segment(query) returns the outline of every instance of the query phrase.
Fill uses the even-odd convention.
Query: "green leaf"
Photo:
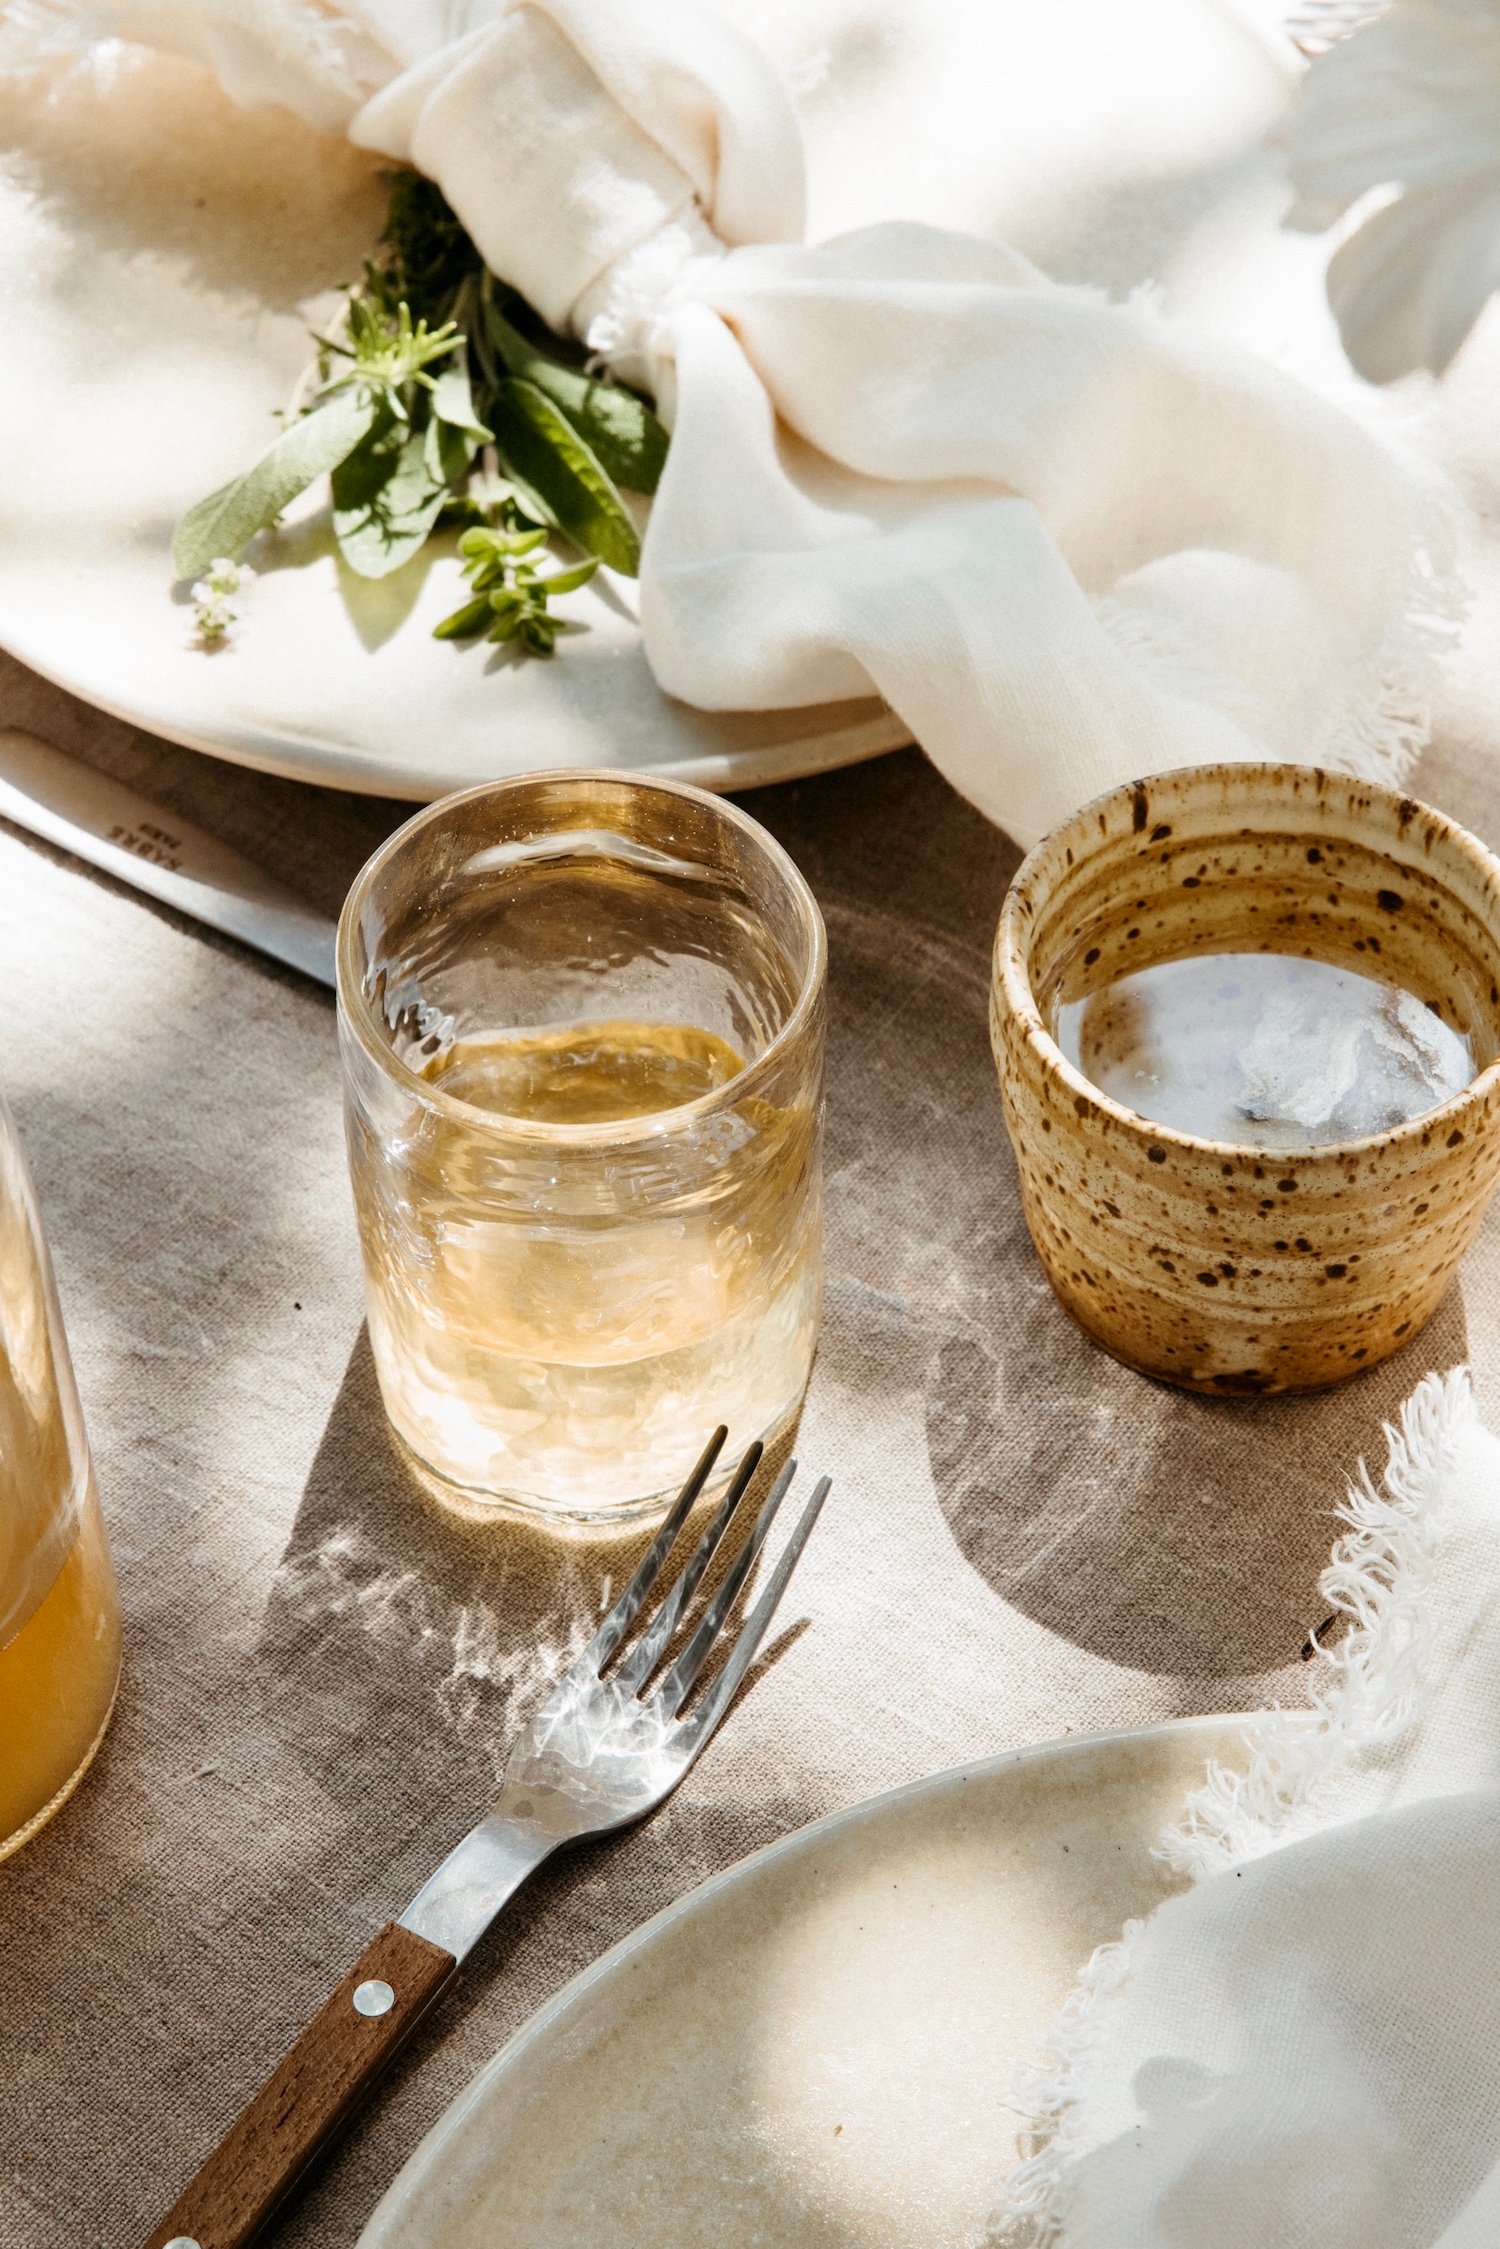
[[[427,427],[426,461],[429,474],[451,488],[460,485],[480,445],[490,442],[493,434],[478,418],[473,401],[466,354],[461,343],[454,359],[434,381]]]
[[[333,473],[334,508],[347,510],[372,504],[393,475],[410,432],[407,424],[399,419],[387,401],[380,401],[371,428]]]
[[[505,565],[514,559],[534,553],[545,544],[546,531],[536,527],[517,529],[476,526],[462,535],[459,542],[459,551],[467,566]]]
[[[564,528],[557,514],[540,492],[523,477],[509,460],[506,465],[507,476],[514,489],[517,501],[523,514],[544,529],[544,536],[547,531],[560,531]]]
[[[377,416],[377,403],[361,388],[343,388],[285,428],[250,469],[190,509],[178,525],[173,542],[173,564],[179,579],[195,579],[219,556],[235,557],[255,533],[268,527],[297,496],[322,475],[338,467],[368,434]]]
[[[333,474],[334,528],[342,557],[357,574],[372,579],[384,577],[407,561],[423,544],[449,494],[447,484],[430,476],[426,456],[426,431],[409,431],[393,421],[377,429]]]
[[[639,537],[615,485],[592,450],[556,406],[533,382],[509,377],[496,386],[494,410],[496,436],[508,467],[524,497],[528,488],[536,494],[558,527],[585,549],[621,573],[633,576],[639,572]]]
[[[649,495],[657,490],[669,443],[667,430],[636,393],[555,361],[527,340],[490,301],[484,308],[491,340],[512,376],[529,381],[559,407],[610,477],[626,488]]]
[[[595,574],[598,566],[598,558],[591,556],[580,564],[539,578],[537,582],[542,592],[549,597],[572,592],[587,584]]]
[[[435,419],[462,433],[472,440],[472,447],[491,441],[493,434],[478,417],[473,401],[470,377],[466,357],[461,350],[451,364],[435,379],[431,400],[431,410]]]
[[[466,603],[439,622],[433,629],[433,637],[443,640],[470,638],[488,629],[494,615],[488,596],[482,596]]]
[[[446,488],[446,504],[455,498],[455,489],[466,476],[477,448],[474,440],[459,428],[434,417],[427,422],[424,432],[424,457],[429,477]]]

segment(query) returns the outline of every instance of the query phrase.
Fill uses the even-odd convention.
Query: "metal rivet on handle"
[[[387,2014],[396,2002],[393,1988],[383,1980],[373,1979],[360,1983],[353,1995],[353,2006],[362,2016],[377,2017]],[[169,2244],[167,2249],[197,2249],[195,2244]]]
[[[200,2244],[192,2237],[180,2235],[173,2238],[165,2244],[165,2249],[200,2249]]]

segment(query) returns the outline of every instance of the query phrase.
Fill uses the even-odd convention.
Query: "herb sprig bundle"
[[[589,370],[490,271],[438,187],[415,172],[392,177],[390,209],[380,250],[351,294],[342,328],[321,337],[310,396],[252,467],[190,510],[176,530],[172,557],[179,577],[193,580],[235,556],[322,475],[331,479],[334,533],[346,564],[361,577],[381,578],[411,559],[439,523],[465,522],[460,552],[473,597],[435,628],[440,639],[487,637],[535,654],[551,654],[560,627],[548,601],[583,585],[601,562],[628,576],[639,570],[640,541],[621,489],[650,494],[660,480],[667,433],[637,394]],[[554,535],[582,551],[583,559],[545,575],[537,563]]]

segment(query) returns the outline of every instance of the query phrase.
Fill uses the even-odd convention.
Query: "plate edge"
[[[382,2249],[389,2221],[399,2216],[394,2202],[436,2150],[440,2139],[467,2117],[491,2081],[592,1987],[709,1898],[750,1876],[765,1862],[813,1849],[831,1832],[873,1816],[887,1808],[1036,1761],[1094,1752],[1109,1744],[1134,1744],[1167,1736],[1216,1735],[1252,1724],[1262,1713],[1252,1710],[1194,1714],[1134,1727],[1058,1737],[1020,1746],[921,1776],[832,1811],[787,1834],[772,1839],[668,1903],[573,1976],[526,2018],[443,2109],[383,2192],[355,2244],[355,2249]]]
[[[423,773],[408,765],[389,769],[369,761],[357,750],[333,750],[291,735],[276,736],[229,725],[218,735],[197,730],[159,709],[123,700],[85,675],[66,677],[49,657],[34,650],[12,621],[0,617],[0,650],[53,687],[127,725],[203,755],[285,779],[355,794],[423,804],[481,781],[506,775]],[[913,743],[913,736],[898,715],[872,697],[870,714],[817,738],[822,747],[804,749],[797,741],[757,751],[708,750],[650,768],[653,773],[720,793],[790,782],[870,761]],[[742,758],[758,769],[744,774],[735,769]]]

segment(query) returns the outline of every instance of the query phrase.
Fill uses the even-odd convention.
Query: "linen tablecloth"
[[[128,1651],[118,1714],[96,1767],[69,1808],[0,1874],[0,2245],[132,2248],[344,1968],[485,1803],[509,1727],[631,1555],[451,1522],[420,1500],[387,1440],[372,1373],[343,1155],[332,999],[13,832],[0,828],[0,976],[9,1022],[1,1075],[38,1177],[121,1579]],[[519,1899],[412,2047],[374,2108],[287,2218],[287,2244],[350,2244],[388,2180],[455,2091],[542,1999],[656,1909],[765,1841],[878,1789],[1029,1740],[1294,1695],[1337,1501],[1354,1461],[1426,1368],[1472,1358],[1483,1407],[1500,1400],[1500,1207],[1427,1335],[1345,1391],[1299,1401],[1207,1402],[1148,1386],[1090,1346],[1051,1300],[1026,1237],[986,1043],[989,943],[1016,852],[912,752],[747,799],[796,857],[819,896],[830,930],[827,1321],[797,1449],[838,1486],[798,1577],[775,1658],[667,1811],[642,1830],[553,1864]],[[267,779],[152,741],[0,660],[0,721],[29,726],[238,844],[332,912],[358,865],[406,808]],[[1500,845],[1500,785],[1481,636],[1450,682],[1450,705],[1417,787]]]

